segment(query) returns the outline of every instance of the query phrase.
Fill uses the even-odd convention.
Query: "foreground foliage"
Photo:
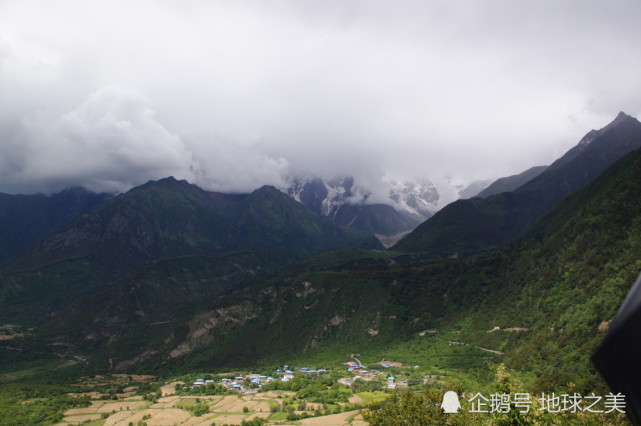
[[[89,405],[89,397],[69,396],[67,393],[74,389],[57,385],[40,385],[36,384],[24,385],[0,385],[0,425],[25,425],[52,424],[62,420],[64,411],[73,407],[85,407]]]
[[[387,400],[369,405],[369,410],[363,413],[363,418],[373,426],[421,425],[499,425],[503,426],[522,425],[628,425],[625,415],[616,410],[608,413],[598,413],[582,411],[561,410],[555,413],[542,406],[541,401],[535,398],[527,407],[513,403],[495,412],[473,412],[478,409],[472,402],[476,397],[471,393],[459,390],[461,408],[459,412],[446,414],[440,406],[446,390],[433,387],[429,387],[420,391],[408,390],[396,392]],[[507,371],[501,364],[497,370],[496,377],[491,389],[498,394],[511,395],[522,391],[523,385],[515,376]]]

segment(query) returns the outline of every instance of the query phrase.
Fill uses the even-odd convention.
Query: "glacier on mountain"
[[[290,196],[306,205],[318,214],[333,217],[341,206],[346,204],[351,205],[386,204],[401,212],[405,212],[420,220],[425,220],[446,205],[460,198],[467,198],[474,195],[488,184],[486,183],[473,182],[469,184],[464,178],[447,176],[442,178],[428,179],[393,178],[385,175],[375,188],[366,187],[358,182],[354,177],[346,175],[327,178],[317,177],[295,177],[290,179],[290,185],[287,192]]]

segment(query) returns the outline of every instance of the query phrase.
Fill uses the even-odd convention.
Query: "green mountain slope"
[[[577,381],[574,375],[587,374],[585,380],[595,380],[595,376],[586,373],[589,369],[589,356],[604,333],[629,289],[641,271],[641,214],[641,152],[636,151],[611,167],[590,185],[566,198],[537,224],[527,238],[519,244],[520,255],[511,268],[510,280],[521,285],[505,285],[497,291],[499,295],[479,310],[486,314],[484,321],[499,326],[513,326],[515,321],[532,330],[507,358],[512,365],[524,370],[532,367],[541,372],[541,386],[548,381]],[[510,304],[499,303],[499,297],[506,297]],[[482,323],[480,314],[475,319]]]
[[[159,267],[156,261],[191,255],[189,269],[205,268],[202,273],[214,281],[224,278],[236,284],[239,280],[227,277],[231,272],[224,267],[208,269],[193,256],[204,256],[216,264],[227,256],[239,252],[246,253],[236,262],[242,270],[262,270],[273,269],[321,250],[350,244],[381,247],[375,238],[347,233],[331,221],[316,215],[304,206],[272,187],[263,187],[248,195],[231,195],[208,192],[186,182],[169,178],[150,182],[117,197],[42,239],[22,256],[0,267],[0,321],[38,325],[66,310],[79,298],[93,297],[100,293],[102,306],[89,304],[99,312],[114,304],[118,296],[113,289],[127,284],[140,268]],[[168,294],[159,305],[169,309],[176,299]],[[214,289],[200,290],[201,295],[213,294]],[[246,278],[248,274],[233,275]]]
[[[587,134],[578,145],[569,151],[536,177],[512,192],[498,194],[482,199],[460,200],[447,206],[421,225],[397,244],[393,249],[408,252],[425,252],[435,255],[449,255],[453,253],[468,254],[500,246],[526,233],[530,226],[557,202],[570,193],[582,187],[596,177],[615,161],[634,149],[641,147],[641,123],[634,118],[621,113],[614,121],[604,128]]]
[[[348,245],[356,240],[353,234],[347,233],[329,219],[317,215],[302,204],[295,201],[285,194],[272,187],[266,186],[255,191],[239,204],[234,210],[225,235],[226,241],[230,248],[237,249],[262,249],[296,251],[306,253]]]
[[[281,250],[305,253],[336,247],[354,242],[359,238],[346,233],[330,221],[316,215],[304,206],[272,187],[263,187],[248,195],[233,195],[208,192],[184,181],[167,178],[162,180],[149,182],[115,198],[92,212],[42,239],[12,265],[16,268],[22,266],[33,269],[34,265],[42,266],[72,259],[86,258],[100,263],[103,267],[124,270],[152,259],[198,253],[216,253],[234,250]]]
[[[126,267],[154,258],[183,254],[208,249],[215,251],[221,244],[212,241],[224,223],[224,213],[233,205],[239,203],[239,197],[230,197],[206,192],[184,181],[168,178],[156,182],[152,181],[122,194],[86,215],[42,239],[14,263],[26,265],[31,268],[35,265],[45,265],[72,259],[89,258],[110,266]]]
[[[418,333],[427,329],[440,333],[455,332],[458,343],[502,352],[496,357],[524,374],[533,388],[551,390],[572,381],[582,390],[596,390],[601,386],[587,359],[641,268],[641,217],[641,151],[636,151],[617,163],[591,184],[563,201],[551,212],[539,221],[532,232],[508,248],[465,259],[423,260],[419,257],[380,252],[346,250],[315,256],[302,263],[245,282],[242,287],[206,300],[194,310],[181,335],[175,334],[163,344],[143,345],[138,352],[130,353],[115,345],[107,346],[102,353],[125,366],[164,366],[168,368],[200,368],[231,367],[266,362],[283,362],[292,357],[328,351],[345,355],[351,351],[381,353],[396,347],[416,348],[416,358],[440,342],[437,337]],[[458,369],[470,361],[466,358],[437,361]]]

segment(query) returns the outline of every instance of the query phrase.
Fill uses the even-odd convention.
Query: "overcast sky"
[[[496,178],[553,161],[593,128],[604,127],[620,110],[641,118],[641,2],[637,0],[370,0],[86,1],[0,1],[0,192],[48,192],[79,184],[95,190],[122,191],[146,181],[172,175],[216,191],[249,191],[265,183],[285,187],[288,176],[351,174],[364,185],[376,186],[395,178],[434,178],[449,175],[467,179]]]

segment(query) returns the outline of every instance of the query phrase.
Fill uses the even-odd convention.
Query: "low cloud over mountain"
[[[20,131],[9,144],[3,146],[2,165],[3,190],[11,192],[27,191],[35,187],[46,192],[80,184],[91,190],[121,192],[149,179],[158,179],[171,175],[212,188],[221,187],[233,191],[252,189],[259,182],[283,185],[281,173],[287,166],[286,161],[262,155],[251,146],[214,139],[212,144],[200,141],[189,148],[180,136],[167,129],[158,118],[152,102],[142,94],[115,86],[106,86],[91,94],[81,103],[71,110],[57,117],[49,113],[35,114],[22,121]]]

